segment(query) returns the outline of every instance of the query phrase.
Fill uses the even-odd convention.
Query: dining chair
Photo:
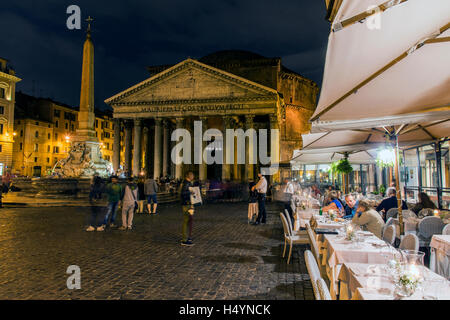
[[[419,240],[417,236],[413,234],[407,234],[401,241],[399,248],[399,249],[404,250],[409,250],[418,251],[419,249]]]
[[[304,238],[304,237],[293,235],[290,229],[286,218],[285,218],[284,214],[280,212],[280,217],[282,221],[284,233],[284,242],[283,259],[285,256],[287,244],[289,241],[290,247],[287,263],[289,264],[292,253],[292,249],[295,244],[307,244],[309,240]]]
[[[428,247],[430,243],[431,239],[434,234],[442,234],[445,225],[441,218],[433,216],[429,216],[424,218],[419,222],[418,226],[418,230],[419,246],[422,247]]]
[[[312,230],[311,226],[308,221],[306,224],[307,232],[309,239],[309,243],[318,265],[321,266],[320,252],[319,247],[317,243],[315,232]]]
[[[392,208],[388,210],[386,214],[386,221],[390,218],[396,218],[398,215],[398,208]]]
[[[284,211],[283,211],[290,230],[290,233],[295,236],[302,236],[307,240],[306,232],[301,230],[294,230],[292,223],[292,221],[290,217],[289,213],[286,208]]]
[[[321,298],[321,300],[332,300],[332,298],[329,290],[325,282],[322,278],[319,278],[317,281],[317,287],[318,287]]]
[[[444,228],[442,232],[443,235],[450,235],[450,224],[447,224]]]
[[[304,255],[305,259],[307,268],[315,297],[316,300],[321,300],[321,298],[317,285],[317,280],[321,278],[319,268],[313,254],[310,250],[305,250]]]
[[[395,241],[396,235],[396,230],[395,225],[391,224],[384,230],[383,236],[383,240],[391,245],[393,245]]]
[[[429,208],[425,208],[421,210],[420,210],[418,214],[418,218],[422,219],[423,218],[430,216],[434,216],[433,215],[434,210]]]

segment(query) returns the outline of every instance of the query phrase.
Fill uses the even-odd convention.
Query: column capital
[[[254,119],[255,115],[245,115],[245,123],[247,128],[252,128],[254,124]]]
[[[271,124],[272,123],[278,123],[278,115],[276,114],[270,114],[269,116]]]
[[[154,118],[155,124],[156,125],[161,125],[163,120],[163,118],[161,118],[157,117],[159,118]]]
[[[223,118],[224,123],[226,127],[225,129],[231,129],[232,126],[234,126],[234,120],[231,116],[227,116]]]
[[[142,124],[142,120],[140,119],[134,119],[134,126],[141,126]]]
[[[178,127],[182,126],[184,122],[184,118],[182,117],[177,117],[176,120],[176,126]]]

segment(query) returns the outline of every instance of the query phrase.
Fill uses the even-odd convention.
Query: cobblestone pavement
[[[0,299],[310,299],[314,298],[303,257],[304,246],[295,250],[290,266],[282,257],[282,228],[279,218],[279,210],[275,204],[268,205],[268,221],[267,225],[253,226],[247,224],[247,204],[242,203],[204,205],[197,210],[194,220],[194,247],[184,247],[180,245],[181,218],[180,207],[176,205],[161,207],[159,216],[135,215],[135,229],[131,231],[107,230],[103,232],[84,232],[88,212],[88,208],[48,208],[0,209]],[[67,277],[66,270],[69,265],[78,265],[81,269],[81,290],[69,290],[66,285]]]

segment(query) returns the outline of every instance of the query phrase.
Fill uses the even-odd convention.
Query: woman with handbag
[[[138,197],[138,187],[134,182],[133,178],[129,177],[126,186],[123,190],[123,194],[121,198],[122,204],[122,225],[118,230],[131,230],[133,221],[134,213],[137,209],[138,205],[137,201]]]

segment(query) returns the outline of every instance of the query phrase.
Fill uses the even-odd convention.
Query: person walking
[[[191,189],[189,189],[193,187],[194,174],[192,172],[188,172],[185,177],[184,181],[182,183],[180,193],[180,197],[182,209],[183,216],[182,235],[182,240],[181,245],[186,246],[193,246],[192,234],[194,207],[191,201]]]
[[[114,225],[117,210],[120,205],[122,192],[123,192],[122,187],[119,183],[118,176],[112,176],[111,181],[106,187],[106,191],[108,203],[107,210],[103,224],[104,228],[109,224],[109,228],[115,228],[115,223]],[[110,222],[108,221],[111,216]]]
[[[157,213],[156,209],[158,204],[157,199],[158,186],[155,180],[149,176],[145,182],[144,187],[144,191],[145,195],[147,198],[147,206],[148,212],[150,215],[152,214],[156,215]],[[152,208],[152,203],[153,205],[153,211]]]
[[[144,205],[145,207],[145,202],[146,198],[144,190],[144,179],[143,177],[139,177],[137,185],[138,187],[138,209],[137,213],[142,214],[146,213],[145,212]]]
[[[105,230],[104,229],[103,224],[98,222],[99,221],[103,221],[101,215],[103,211],[102,209],[104,209],[100,206],[101,198],[100,193],[101,193],[100,189],[92,185],[91,188],[89,195],[89,200],[91,209],[91,213],[90,217],[89,226],[86,230],[88,232],[97,231],[101,232]]]
[[[265,204],[267,189],[268,186],[266,178],[261,174],[263,173],[258,173],[259,180],[257,184],[253,186],[252,191],[256,190],[258,193],[258,215],[257,220],[252,224],[255,225],[259,225],[260,223],[265,224],[266,222],[266,213]]]
[[[134,179],[130,177],[128,179],[126,187],[125,187],[121,198],[122,204],[122,225],[118,230],[131,230],[132,228],[134,213],[137,208],[138,188],[136,184],[134,183]]]

